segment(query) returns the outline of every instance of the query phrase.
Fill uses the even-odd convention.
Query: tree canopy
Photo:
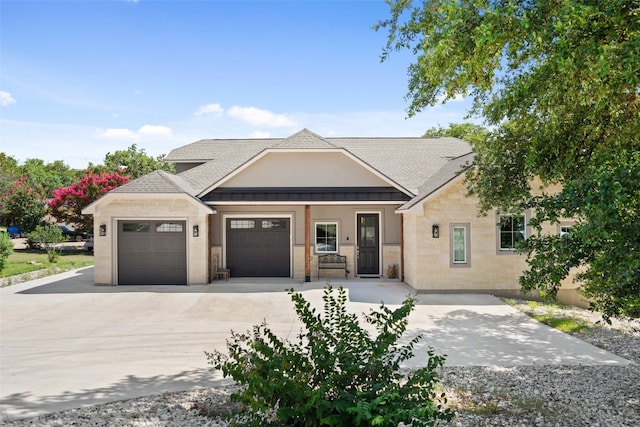
[[[46,203],[49,199],[49,211],[57,220],[74,224],[87,228],[91,228],[91,219],[80,215],[81,209],[109,190],[158,169],[174,172],[174,165],[164,162],[164,154],[154,158],[146,154],[145,149],[140,149],[134,144],[126,150],[116,151],[105,155],[104,165],[90,165],[86,170],[72,169],[61,160],[48,163],[36,158],[29,158],[21,164],[14,158],[0,151],[0,220],[3,224],[20,226],[26,232],[30,232],[43,221],[47,211]]]
[[[629,201],[640,200],[640,180],[627,179],[637,174],[640,145],[640,3],[636,0],[564,0],[560,1],[476,0],[461,2],[446,0],[390,0],[390,18],[379,23],[376,28],[389,30],[388,42],[382,56],[385,61],[393,51],[408,49],[417,56],[408,71],[408,114],[412,115],[441,99],[451,99],[460,95],[474,97],[472,113],[483,118],[492,131],[488,138],[472,143],[476,152],[474,173],[466,176],[470,191],[480,197],[483,212],[494,207],[511,210],[533,209],[536,214],[533,224],[542,219],[555,221],[565,214],[577,220],[569,239],[551,238],[537,234],[524,243],[531,269],[521,280],[524,289],[538,288],[554,295],[571,266],[583,266],[582,289],[591,299],[593,306],[607,316],[624,315],[640,317],[640,269],[634,259],[640,259],[640,234],[637,227],[637,207]],[[533,197],[533,177],[541,178],[544,184],[562,184],[561,194]]]
[[[136,144],[132,144],[127,150],[120,150],[113,153],[107,153],[105,157],[104,163],[106,170],[110,172],[119,171],[123,174],[128,176],[132,179],[136,179],[155,170],[164,170],[171,173],[175,172],[175,168],[173,164],[164,162],[164,154],[154,158],[146,154],[145,149],[138,149]]]
[[[53,216],[60,221],[78,225],[81,229],[92,230],[92,217],[81,213],[82,209],[97,199],[104,194],[128,182],[129,178],[116,172],[110,174],[103,172],[97,174],[90,171],[87,173],[77,182],[68,187],[57,189],[53,191],[53,198],[48,202],[50,211]]]

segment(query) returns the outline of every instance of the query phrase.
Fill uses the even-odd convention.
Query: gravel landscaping
[[[566,316],[586,322],[587,327],[572,333],[579,338],[635,362],[627,366],[543,366],[491,367],[449,367],[444,370],[443,388],[449,399],[448,405],[458,413],[450,426],[587,426],[628,427],[640,425],[640,321],[614,321],[612,325],[601,322],[599,316],[586,310],[515,302],[515,306],[523,311],[562,317]],[[186,426],[227,426],[219,415],[233,408],[229,401],[233,386],[209,388],[157,395],[43,415],[35,418],[20,420],[3,419],[0,424],[8,426],[41,426],[52,427],[75,426]]]

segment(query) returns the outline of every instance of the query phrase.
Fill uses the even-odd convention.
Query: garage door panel
[[[235,218],[226,220],[226,244],[227,266],[230,270],[233,277],[290,277],[290,220],[281,218]]]
[[[186,257],[186,229],[184,221],[120,221],[118,227],[118,284],[187,284]]]

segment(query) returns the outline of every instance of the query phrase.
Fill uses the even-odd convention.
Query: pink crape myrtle
[[[78,182],[66,187],[53,190],[53,197],[48,203],[50,213],[59,221],[71,224],[75,224],[79,229],[92,230],[92,216],[81,214],[82,209],[102,196],[112,190],[125,184],[130,180],[127,176],[121,175],[119,171],[111,173],[102,172],[100,173],[94,173],[90,170]]]

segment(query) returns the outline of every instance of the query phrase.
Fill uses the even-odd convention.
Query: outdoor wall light
[[[432,237],[435,238],[439,238],[439,225],[435,224],[433,225],[432,226]]]
[[[198,237],[199,235],[199,227],[198,225],[194,225],[193,228],[193,237]]]
[[[99,235],[102,236],[106,236],[107,228],[106,224],[100,224],[99,229]]]

